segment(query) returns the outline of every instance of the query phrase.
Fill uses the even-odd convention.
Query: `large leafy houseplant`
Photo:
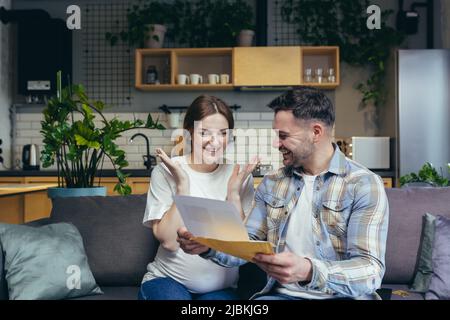
[[[102,101],[92,101],[88,98],[82,85],[75,84],[61,89],[61,75],[59,71],[57,79],[57,96],[51,98],[43,112],[45,118],[41,123],[41,130],[44,147],[40,154],[43,167],[48,167],[56,163],[57,167],[59,187],[76,188],[86,188],[95,187],[95,178],[98,172],[102,170],[105,157],[111,160],[119,181],[113,190],[123,195],[131,193],[131,189],[126,181],[127,175],[122,170],[128,166],[125,152],[114,142],[125,131],[138,128],[159,129],[163,131],[164,127],[158,120],[154,121],[149,113],[146,123],[138,118],[133,121],[122,121],[115,118],[108,120],[103,113],[105,106]],[[80,120],[76,120],[77,115],[81,115]],[[96,120],[98,115],[100,121]]]

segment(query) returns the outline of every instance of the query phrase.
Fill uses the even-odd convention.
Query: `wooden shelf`
[[[324,89],[334,89],[340,85],[340,67],[339,60],[340,58],[339,47],[329,46],[315,47],[311,46],[300,47],[301,55],[301,85],[306,85]],[[314,73],[317,68],[322,68],[324,82],[320,83],[313,80],[313,82],[309,82],[305,81],[305,69],[310,68]],[[329,68],[333,68],[335,73],[335,82],[327,82],[327,71]]]
[[[307,82],[302,82],[301,85],[309,86],[321,89],[334,89],[340,84],[336,82],[332,83],[325,83]]]
[[[178,48],[176,49],[136,49],[136,67],[135,71],[136,77],[135,85],[137,89],[148,91],[185,90],[233,90],[234,86],[232,83],[224,84],[208,84],[208,74],[227,74],[231,82],[233,77],[232,70],[232,62],[233,48]],[[191,74],[200,74],[203,78],[203,83],[196,85],[187,84],[183,85],[178,84],[176,80],[178,74],[184,74],[189,76]],[[144,80],[146,70],[149,65],[154,65],[158,73],[158,77],[162,84],[146,84]],[[169,61],[170,73],[170,79],[163,79],[164,69],[167,65]]]
[[[232,84],[224,85],[207,84],[191,85],[180,85],[176,84],[172,85],[151,85],[143,84],[145,85],[140,85],[138,89],[145,91],[165,91],[178,90],[183,91],[183,90],[187,91],[206,90],[218,90],[216,91],[225,90],[233,90],[234,86]]]
[[[288,47],[247,47],[225,48],[185,48],[163,49],[136,49],[135,87],[139,90],[148,91],[169,91],[173,90],[182,91],[232,90],[237,87],[280,87],[306,85],[324,89],[334,89],[340,84],[339,47]],[[317,69],[322,68],[326,79],[328,68],[334,68],[336,80],[332,83],[325,81],[321,83],[304,81],[304,72],[305,68]],[[200,74],[203,78],[203,83],[197,85],[187,84],[183,85],[177,84],[177,74]],[[155,66],[161,84],[146,84],[144,80],[148,66]],[[208,84],[208,74],[229,74],[230,84]]]

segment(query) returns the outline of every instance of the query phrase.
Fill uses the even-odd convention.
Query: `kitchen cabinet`
[[[182,49],[137,49],[135,59],[136,59],[135,70],[135,87],[140,90],[233,90],[233,85],[231,82],[233,77],[232,70],[232,64],[233,48],[203,48],[199,49],[191,48],[184,48]],[[177,84],[177,77],[180,73],[187,76],[194,74],[200,74],[203,78],[203,83],[199,84]],[[150,84],[146,83],[145,75],[149,66],[155,66],[158,74],[159,84]],[[212,84],[208,83],[208,74],[215,74],[219,76],[223,74],[228,75],[229,81],[225,83]]]
[[[194,48],[172,49],[136,49],[135,56],[136,61],[135,68],[135,87],[140,90],[156,91],[173,90],[230,90],[243,87],[276,87],[306,85],[327,89],[334,89],[340,84],[339,47],[305,47],[297,46],[283,47],[247,47],[225,48]],[[203,76],[203,84],[179,84],[176,77],[180,74],[188,75],[197,74]],[[208,74],[229,75],[230,83],[208,84]],[[159,84],[152,84],[146,83],[146,72],[149,66],[154,66],[158,74]],[[312,70],[313,76],[310,80],[304,75],[307,69]],[[319,81],[315,74],[318,69],[322,69],[323,75]],[[328,77],[328,70],[333,70],[333,78]]]
[[[300,47],[242,47],[234,49],[233,63],[234,69],[234,84],[237,86],[268,86],[277,85],[284,86],[297,85],[301,83],[301,70]]]
[[[36,220],[50,216],[52,205],[51,201],[48,197],[46,191],[42,191],[21,195],[13,196],[3,199],[5,205],[0,210],[0,222],[17,223],[24,223]],[[37,177],[0,177],[0,185],[15,184],[32,184],[39,185],[49,183],[57,183],[57,177]],[[150,179],[147,177],[129,177],[127,180],[132,189],[132,194],[145,194],[148,190]],[[114,196],[119,195],[113,191],[114,187],[117,182],[117,178],[111,177],[103,177],[99,184],[106,187],[108,196]]]

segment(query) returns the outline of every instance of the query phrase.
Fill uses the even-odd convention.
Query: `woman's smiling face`
[[[228,142],[229,134],[229,124],[226,118],[221,113],[217,113],[212,115],[207,116],[200,121],[196,121],[192,136],[192,143],[195,162],[200,161],[204,164],[212,164],[221,163]]]

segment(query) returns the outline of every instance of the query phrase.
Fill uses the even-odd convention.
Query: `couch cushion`
[[[430,214],[426,213],[423,217],[423,224],[422,228],[421,241],[419,249],[419,253],[417,259],[417,269],[411,286],[411,290],[418,292],[423,293],[427,292],[431,279],[433,273],[432,262],[432,256],[435,228],[434,222],[436,217]]]
[[[433,272],[432,274],[428,292],[426,294],[426,299],[435,300],[435,299],[450,300],[450,219],[440,216],[438,216],[435,221],[435,236],[432,251],[432,268]]]
[[[142,222],[146,204],[146,195],[131,195],[129,196],[94,197],[60,198],[53,199],[53,208],[49,222],[72,222],[78,229],[83,239],[90,267],[97,282],[100,286],[139,286],[146,271],[146,266],[154,258],[158,244],[154,238],[151,230],[143,226]]]
[[[39,228],[21,225],[0,223],[0,237],[4,253],[4,270],[6,270],[6,277],[9,290],[9,300],[61,299],[102,293],[95,282],[87,260],[81,237],[75,226],[69,223],[50,224]]]
[[[386,271],[383,283],[404,284],[410,284],[413,278],[419,249],[422,224],[422,216],[427,212],[434,215],[438,214],[450,217],[450,187],[444,188],[422,188],[386,189],[389,203],[389,208],[390,212],[386,254]]]
[[[138,300],[138,294],[140,287],[136,286],[130,287],[101,287],[101,289],[104,293],[103,295],[89,296],[81,297],[70,300]]]

